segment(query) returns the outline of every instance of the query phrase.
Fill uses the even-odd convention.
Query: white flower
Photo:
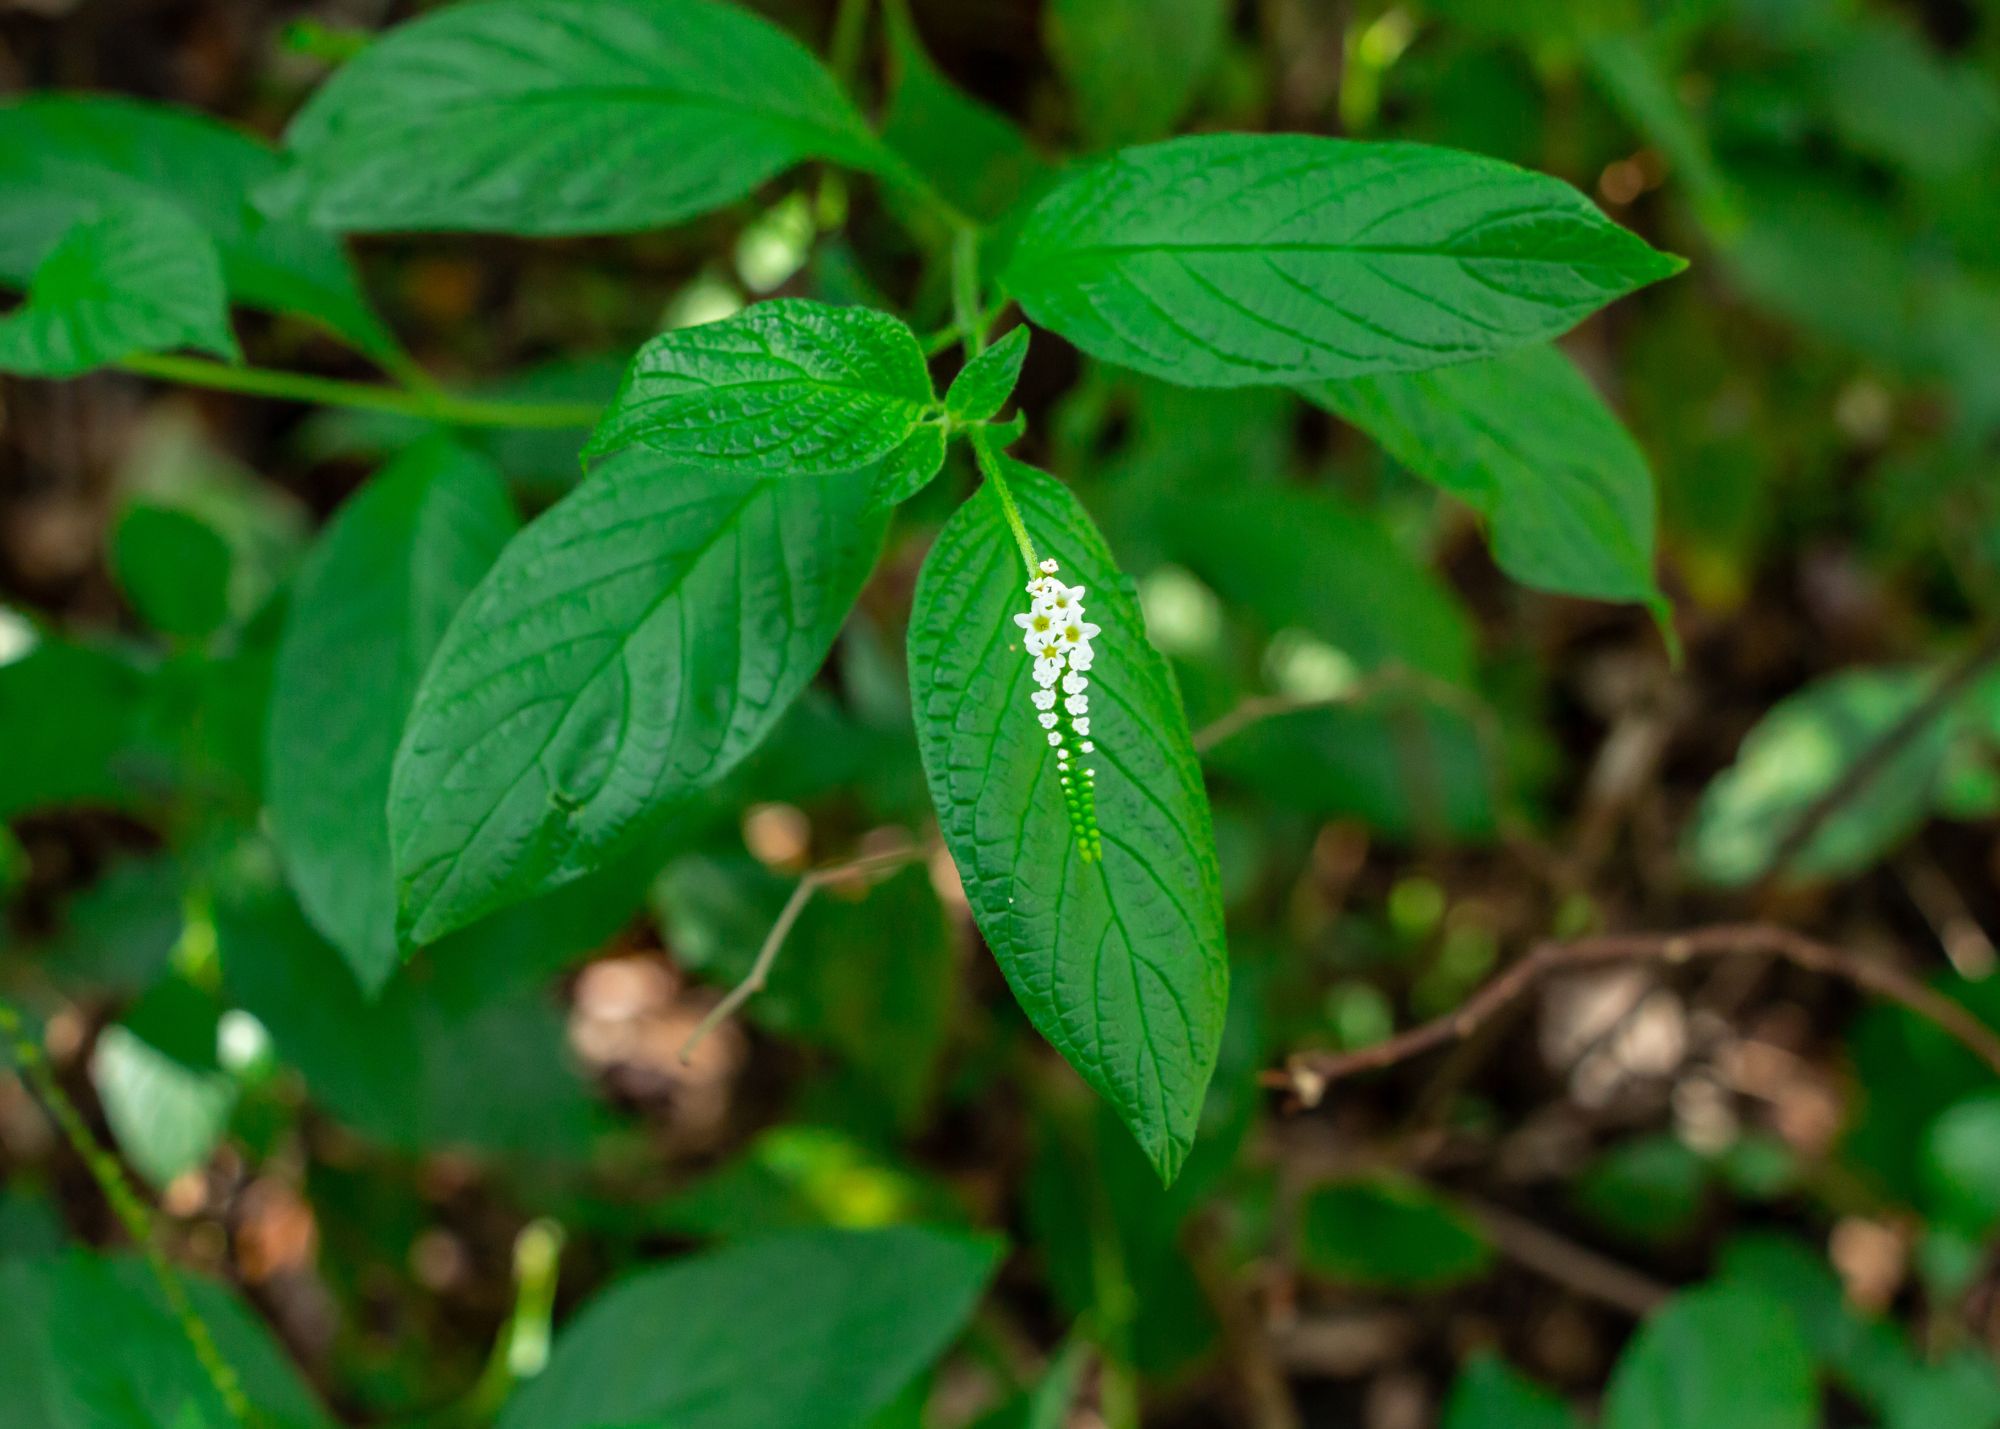
[[[1034,608],[1037,613],[1045,613],[1057,620],[1081,619],[1083,611],[1082,601],[1086,589],[1082,587],[1066,587],[1052,580],[1036,595]]]
[[[1036,683],[1044,687],[1053,686],[1063,672],[1063,660],[1058,655],[1043,655],[1036,657],[1034,665],[1034,676]]]
[[[1101,628],[1076,616],[1060,627],[1060,638],[1066,646],[1073,649],[1085,646],[1101,632]]]
[[[1053,747],[1060,746],[1062,742],[1062,736],[1059,731],[1051,730],[1047,736],[1048,743]]]
[[[1034,705],[1038,710],[1047,711],[1053,709],[1057,697],[1054,689],[1044,688],[1035,690],[1031,694],[1031,699]]]
[[[1094,742],[1088,739],[1082,739],[1080,746],[1083,753],[1093,753],[1095,749]]]
[[[1038,721],[1044,729],[1054,729],[1058,721],[1058,715],[1052,710],[1038,714]]]
[[[1024,640],[1024,646],[1030,655],[1037,658],[1050,658],[1061,659],[1061,651],[1060,636],[1054,631],[1029,631]]]
[[[1054,575],[1059,569],[1058,563],[1052,558],[1046,558],[1040,562],[1039,569],[1046,575]]]
[[[1079,738],[1088,738],[1090,734],[1090,720],[1086,717],[1080,717],[1073,720],[1072,727]]]
[[[1071,695],[1081,694],[1087,689],[1089,682],[1083,675],[1074,673],[1063,676],[1062,687],[1064,693]]]
[[[1088,643],[1067,648],[1068,667],[1073,671],[1081,672],[1089,670],[1094,662],[1094,650]]]
[[[1064,701],[1064,708],[1070,715],[1079,717],[1087,715],[1089,707],[1088,696],[1079,694],[1071,696]]]
[[[1016,614],[1013,619],[1030,640],[1044,636],[1059,638],[1061,627],[1059,617],[1042,610],[1039,604],[1028,612]]]

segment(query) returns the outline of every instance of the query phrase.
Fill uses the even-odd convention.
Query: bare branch
[[[1265,1074],[1266,1083],[1291,1091],[1305,1107],[1317,1105],[1330,1084],[1358,1073],[1388,1067],[1467,1037],[1514,1002],[1545,975],[1622,962],[1651,960],[1679,963],[1694,959],[1741,955],[1775,957],[1812,972],[1845,981],[1901,1006],[1940,1028],[2000,1075],[2000,1036],[1962,1006],[1887,963],[1844,951],[1773,924],[1734,924],[1667,934],[1617,934],[1543,943],[1487,983],[1456,1010],[1376,1044],[1345,1053],[1299,1053],[1288,1059],[1285,1069]]]
[[[815,893],[821,888],[855,878],[871,884],[883,875],[924,857],[924,848],[916,844],[864,855],[808,871],[801,876],[763,942],[748,974],[719,1001],[686,1038],[678,1055],[683,1065],[689,1063],[697,1047],[717,1028],[766,986],[769,972],[792,929]]]
[[[1391,664],[1377,669],[1337,694],[1308,698],[1280,695],[1252,696],[1193,734],[1193,745],[1202,754],[1264,720],[1318,709],[1362,708],[1388,696],[1419,697],[1458,713],[1474,725],[1483,743],[1494,734],[1492,711],[1472,691],[1406,666]]]
[[[1452,1197],[1479,1225],[1497,1250],[1510,1259],[1585,1297],[1641,1319],[1670,1297],[1670,1289],[1637,1271],[1498,1206],[1458,1193]]]

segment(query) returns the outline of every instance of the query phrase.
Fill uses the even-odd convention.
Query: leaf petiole
[[[413,417],[454,426],[535,429],[587,428],[595,423],[603,408],[597,403],[524,403],[459,396],[440,390],[418,390],[224,363],[207,359],[165,354],[135,354],[116,363],[119,368],[139,375],[222,391]]]

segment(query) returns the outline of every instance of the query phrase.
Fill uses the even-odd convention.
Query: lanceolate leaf
[[[886,518],[868,511],[871,483],[848,475],[764,481],[664,462],[651,452],[622,453],[515,539],[454,619],[419,690],[395,765],[388,811],[405,941],[425,943],[487,912],[573,879],[601,864],[663,806],[719,778],[758,742],[822,662],[879,551]]]
[[[394,756],[418,682],[454,611],[497,557],[518,524],[499,474],[486,459],[440,437],[412,449],[355,496],[330,524],[297,580],[276,665],[267,743],[267,794],[274,836],[300,904],[319,931],[338,947],[365,991],[376,992],[399,964],[386,806]]]
[[[1058,560],[1065,581],[1086,587],[1089,618],[1102,627],[1091,682],[1094,753],[1080,759],[1097,770],[1095,801],[1102,860],[1084,861],[1066,815],[1055,759],[1031,707],[1032,674],[1012,616],[1026,608],[1023,565],[992,489],[980,490],[946,525],[922,570],[910,626],[910,668],[920,745],[935,807],[979,926],[1031,1021],[1117,1110],[1163,1179],[1173,1178],[1189,1148],[1219,1047],[1228,982],[1218,878],[1208,808],[1182,707],[1164,660],[1146,644],[1137,599],[1085,512],[1053,478],[1011,461],[1003,463],[1038,553]]]
[[[794,299],[761,303],[731,318],[667,333],[648,342],[634,360],[618,396],[585,448],[586,457],[637,444],[671,456],[749,475],[807,476],[852,471],[893,453],[939,412],[921,347],[906,324],[884,312]]]
[[[1021,324],[968,362],[951,384],[946,397],[946,406],[953,417],[962,421],[984,421],[995,417],[1011,394],[1018,379],[1029,346],[1029,328]]]
[[[973,1310],[994,1268],[999,1247],[989,1239],[918,1226],[873,1231],[817,1230],[784,1233],[634,1275],[598,1297],[558,1337],[548,1369],[514,1396],[500,1422],[501,1429],[603,1429],[607,1426],[671,1426],[675,1429],[846,1429],[867,1423],[946,1348]]]
[[[621,232],[668,224],[728,204],[801,159],[823,156],[867,167],[882,153],[831,77],[801,45],[757,14],[708,0],[491,0],[441,9],[397,28],[336,72],[300,113],[285,138],[297,166],[263,194],[268,206],[338,230],[459,229],[546,235]]]
[[[1363,143],[1294,135],[1195,136],[1126,150],[1064,182],[1038,205],[1016,247],[1003,281],[1030,316],[1095,356],[1190,386],[1229,386],[1347,377],[1441,366],[1553,337],[1611,300],[1678,270],[1681,261],[1656,252],[1560,181],[1487,158],[1422,145]]]
[[[267,218],[252,208],[248,193],[280,170],[279,157],[261,141],[200,115],[110,96],[40,94],[0,107],[0,286],[25,287],[38,264],[74,224],[111,206],[146,200],[169,204],[199,225],[217,247],[228,292],[238,303],[324,325],[356,347],[379,356],[395,349],[394,341],[365,302],[351,266],[334,237]]]
[[[1428,371],[1318,383],[1300,389],[1308,399],[1368,432],[1401,464],[1467,503],[1487,519],[1496,560],[1514,578],[1541,589],[1611,600],[1659,601],[1653,573],[1655,498],[1651,472],[1643,454],[1586,378],[1553,346],[1538,346],[1479,362]]]
[[[231,359],[238,353],[228,325],[227,300],[215,247],[193,221],[167,205],[143,200],[129,203],[73,225],[36,268],[25,304],[0,319],[0,370],[48,376],[71,376],[137,353],[194,346]]]

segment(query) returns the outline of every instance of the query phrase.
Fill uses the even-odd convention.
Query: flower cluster
[[[1026,584],[1031,609],[1014,617],[1023,632],[1025,649],[1033,664],[1036,688],[1031,696],[1039,724],[1056,753],[1061,791],[1075,836],[1085,861],[1102,858],[1102,844],[1094,808],[1095,767],[1072,768],[1070,743],[1062,726],[1066,723],[1081,756],[1095,753],[1089,716],[1088,673],[1094,662],[1093,640],[1101,628],[1087,621],[1083,604],[1085,588],[1062,583],[1057,562],[1047,558],[1039,564],[1039,574]]]

